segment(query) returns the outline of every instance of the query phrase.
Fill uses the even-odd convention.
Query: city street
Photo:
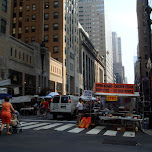
[[[107,129],[102,126],[98,126],[94,128],[90,129],[76,128],[75,126],[76,120],[64,120],[62,117],[57,120],[50,120],[51,114],[48,119],[40,118],[40,119],[36,116],[21,116],[20,118],[23,130],[23,131],[18,134],[6,135],[6,128],[0,137],[0,151],[11,152],[20,152],[35,151],[40,152],[44,150],[47,151],[54,151],[58,152],[63,151],[70,151],[74,152],[78,151],[89,152],[96,152],[100,151],[105,152],[112,152],[116,151],[118,152],[123,150],[125,152],[151,152],[152,147],[151,140],[152,142],[152,137],[140,131],[136,132],[134,136],[127,137],[124,132],[116,132],[116,134],[110,133]]]

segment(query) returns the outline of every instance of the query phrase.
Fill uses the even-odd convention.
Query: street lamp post
[[[148,72],[149,82],[149,101],[151,98],[151,93],[150,80],[150,74],[151,68],[152,64],[151,66],[151,61],[149,57],[147,65]]]

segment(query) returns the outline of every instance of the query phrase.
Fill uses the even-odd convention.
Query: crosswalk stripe
[[[125,132],[124,132],[123,136],[126,137],[135,137],[135,132],[131,131],[127,131]]]
[[[75,125],[76,124],[66,124],[66,125],[59,127],[53,130],[61,131],[65,130]]]
[[[31,122],[29,123],[25,123],[21,125],[22,127],[25,126],[37,124],[39,122]]]
[[[75,128],[73,129],[68,131],[68,132],[73,133],[78,133],[84,130],[86,128]]]
[[[104,126],[96,126],[96,127],[87,132],[86,134],[97,134],[106,127]]]
[[[38,128],[32,129],[35,130],[48,129],[55,127],[64,123],[54,123],[56,124],[52,124],[45,126],[43,126]]]
[[[37,124],[29,126],[22,127],[22,129],[29,129],[41,126],[48,125],[48,123],[40,123],[38,124]]]
[[[108,130],[102,135],[112,136],[116,136],[117,132],[118,131]]]

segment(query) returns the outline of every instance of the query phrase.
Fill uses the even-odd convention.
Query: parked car
[[[73,116],[73,118],[76,114],[76,107],[79,100],[79,97],[78,96],[68,95],[56,95],[58,96],[54,96],[52,99],[50,106],[50,113],[53,114],[53,118],[56,119],[57,117],[57,115],[70,116],[70,117]]]

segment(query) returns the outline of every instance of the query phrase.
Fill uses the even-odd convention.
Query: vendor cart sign
[[[94,93],[90,90],[84,90],[84,91],[83,95],[88,97],[92,97],[92,93]]]
[[[105,101],[117,101],[117,96],[107,96],[107,100]]]
[[[120,84],[106,83],[96,83],[95,86],[95,92],[105,93],[109,93],[124,94],[134,94],[135,89],[133,88],[135,88],[134,84]]]

